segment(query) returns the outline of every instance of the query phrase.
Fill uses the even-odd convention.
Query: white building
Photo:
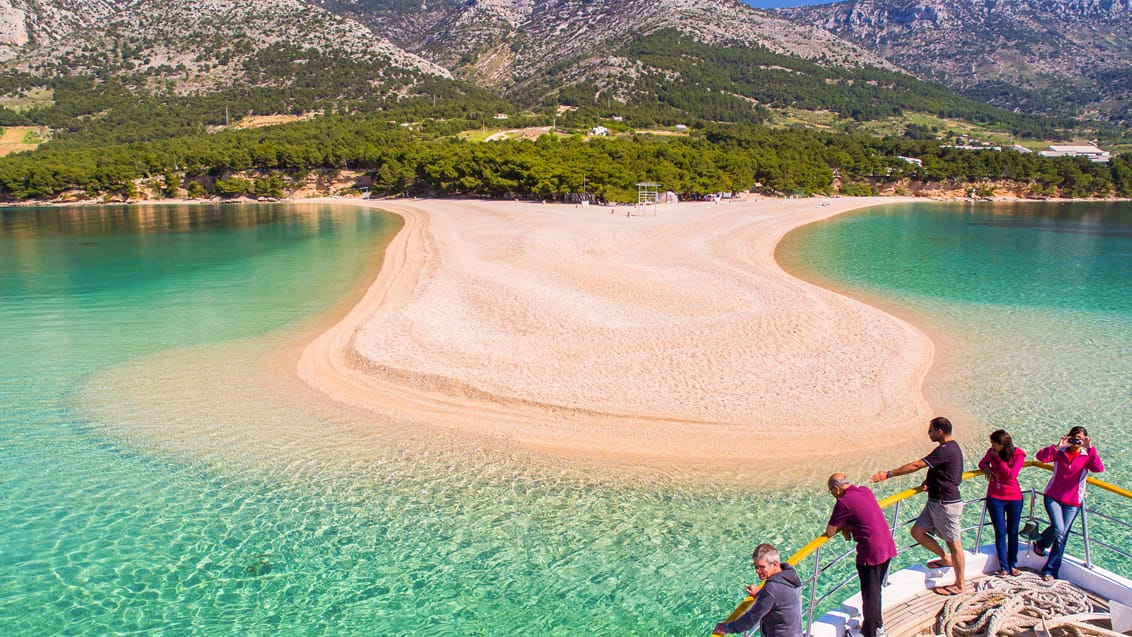
[[[607,136],[609,132],[608,128],[599,125],[591,129],[591,135],[598,136]]]
[[[1047,157],[1072,157],[1076,156],[1085,157],[1094,162],[1104,163],[1109,161],[1111,156],[1109,151],[1104,151],[1093,145],[1050,145],[1047,150],[1038,152],[1040,156]]]
[[[1000,151],[1001,147],[997,146],[981,145],[972,145],[968,144],[966,145],[944,145],[940,148],[952,148],[962,150],[974,150],[976,151],[981,150]]]

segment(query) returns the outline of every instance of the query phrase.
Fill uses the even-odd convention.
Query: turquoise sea
[[[367,429],[355,416],[302,399],[304,390],[270,370],[372,280],[384,244],[400,225],[394,217],[347,207],[274,205],[0,209],[0,568],[0,624],[9,635],[166,634],[406,635],[601,634],[702,635],[741,598],[753,544],[771,540],[790,553],[822,529],[831,504],[818,484],[760,493],[670,485],[659,475],[654,487],[556,472],[520,456],[500,462],[471,442],[430,448],[409,431],[395,435]],[[1078,421],[1089,426],[1110,468],[1105,478],[1131,484],[1132,355],[1132,205],[1077,203],[1064,205],[892,206],[851,214],[792,233],[780,251],[791,267],[830,279],[947,335],[954,353],[943,362],[951,399],[963,402],[983,431],[1005,425],[1030,449]]]
[[[1107,477],[1132,484],[1132,445],[1126,443],[1132,422],[1132,203],[1047,203],[1025,202],[1010,204],[924,204],[879,207],[806,227],[790,235],[779,247],[780,260],[795,271],[809,273],[867,300],[879,299],[882,306],[939,337],[939,371],[947,385],[948,403],[963,405],[987,430],[1009,429],[1026,450],[1054,443],[1073,424],[1085,424],[1101,449],[1116,460]]]

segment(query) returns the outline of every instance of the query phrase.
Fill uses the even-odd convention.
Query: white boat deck
[[[888,637],[911,637],[935,634],[936,619],[943,606],[951,597],[935,594],[931,589],[938,585],[953,584],[954,576],[951,569],[929,569],[920,564],[889,574],[888,585],[883,589],[884,619],[884,634]],[[1115,600],[1120,605],[1132,606],[1132,587],[1128,580],[1099,568],[1087,569],[1081,561],[1067,554],[1061,572],[1062,579],[1069,581],[1086,592],[1095,612],[1108,613],[1110,600]],[[859,593],[844,602],[841,607],[815,620],[810,632],[811,637],[835,637],[858,636],[861,599]],[[967,591],[974,591],[979,582],[993,575],[998,569],[997,559],[993,555],[993,547],[983,547],[978,554],[967,553],[966,568],[968,574]],[[1024,550],[1020,551],[1020,568],[1036,572],[1043,566],[1045,559]]]

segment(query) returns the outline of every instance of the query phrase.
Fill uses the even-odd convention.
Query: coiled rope
[[[1076,635],[1088,634],[1107,635],[1113,634],[1080,621],[1059,621],[1069,616],[1087,614],[1093,609],[1088,597],[1081,589],[1063,580],[1046,581],[1036,574],[1025,572],[1018,576],[1006,577],[991,577],[980,582],[972,594],[955,596],[945,603],[937,619],[936,633],[948,637],[962,637],[1011,635],[1028,630],[1042,631],[1048,625],[1063,626]]]

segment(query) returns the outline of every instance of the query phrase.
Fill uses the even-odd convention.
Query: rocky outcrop
[[[60,0],[0,0],[0,60],[12,59],[31,46],[57,40],[110,14],[118,7],[129,3],[118,3],[111,0],[80,0],[76,1]]]

